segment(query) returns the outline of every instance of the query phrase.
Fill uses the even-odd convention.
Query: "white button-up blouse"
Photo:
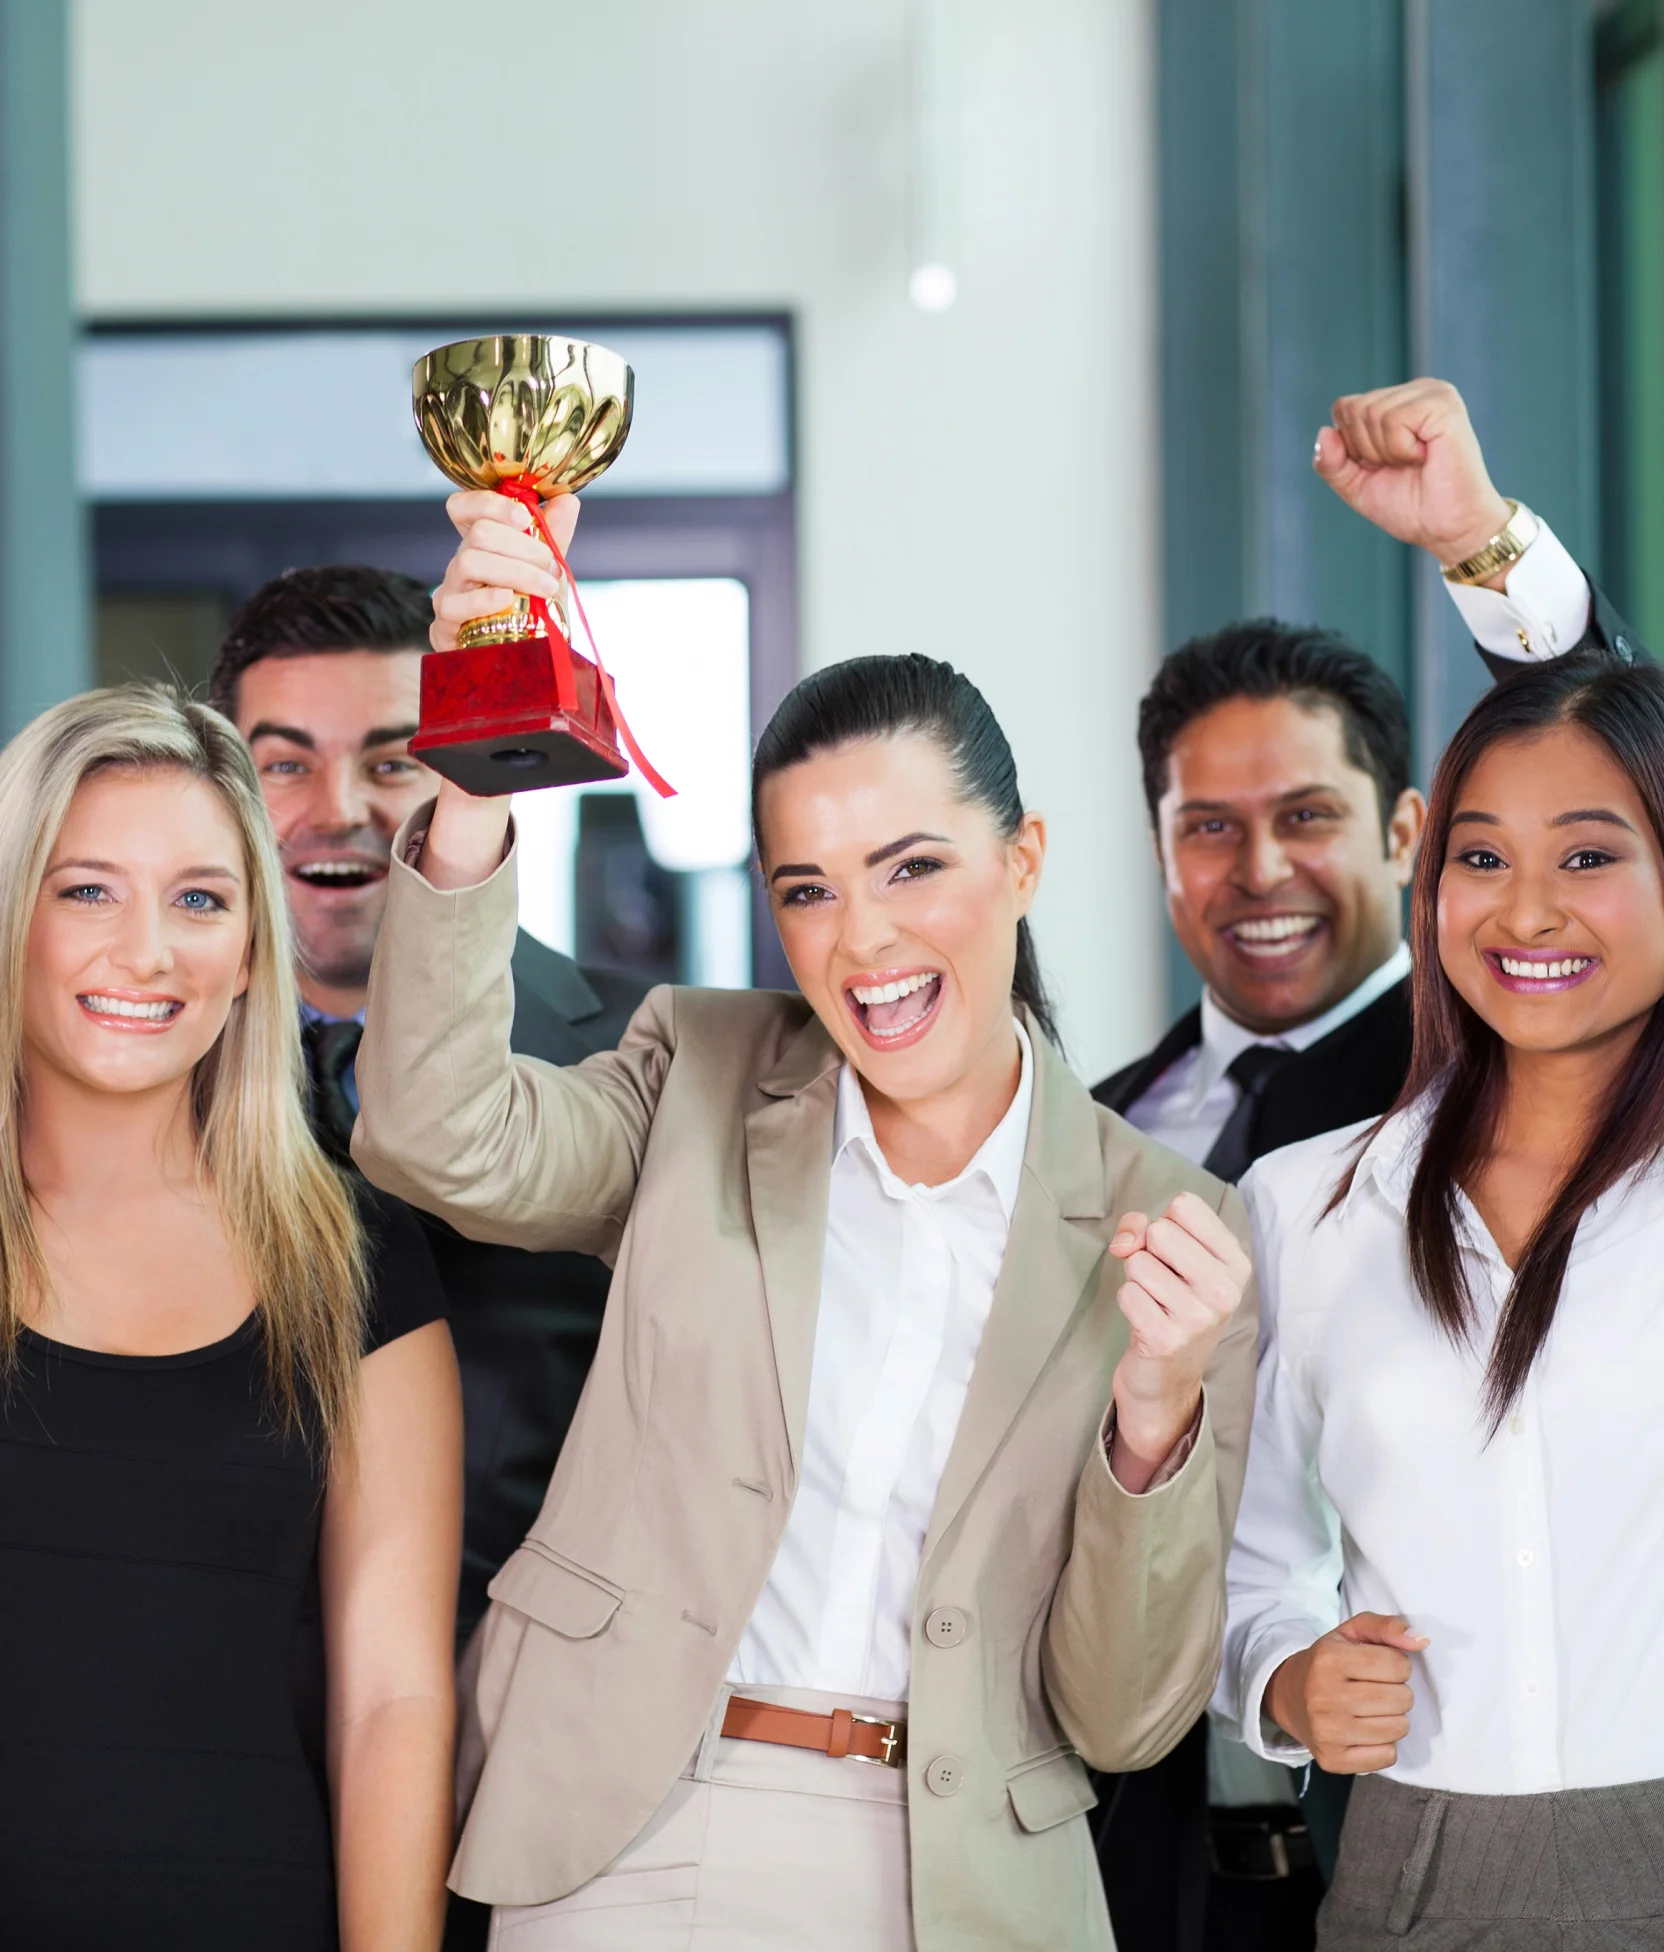
[[[1022,1072],[1011,1107],[960,1175],[938,1187],[908,1185],[891,1171],[876,1141],[858,1079],[846,1063],[839,1077],[825,1253],[800,1480],[774,1565],[736,1652],[728,1679],[739,1684],[792,1686],[900,1701],[908,1696],[915,1596],[925,1537],[989,1314],[1021,1181],[1034,1089],[1034,1057],[1026,1029],[1017,1023]]]
[[[1514,1411],[1490,1439],[1481,1403],[1486,1354],[1511,1276],[1470,1202],[1461,1202],[1479,1330],[1469,1347],[1454,1342],[1435,1322],[1411,1282],[1405,1240],[1405,1204],[1420,1148],[1416,1109],[1392,1119],[1363,1154],[1350,1195],[1335,1213],[1323,1211],[1365,1125],[1292,1146],[1261,1159],[1242,1184],[1254,1231],[1262,1310],[1256,1413],[1238,1530],[1229,1562],[1225,1663],[1215,1707],[1259,1754],[1297,1764],[1310,1758],[1262,1713],[1265,1688],[1280,1662],[1361,1609],[1405,1616],[1431,1643],[1413,1662],[1411,1729],[1387,1775],[1409,1783],[1469,1794],[1533,1793],[1664,1777],[1664,1168],[1632,1176],[1583,1217],[1551,1332]]]

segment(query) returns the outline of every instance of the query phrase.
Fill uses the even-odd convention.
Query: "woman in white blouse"
[[[537,1524],[491,1586],[494,1604],[465,1662],[461,1787],[467,1819],[451,1882],[495,1909],[493,1944],[517,1952],[758,1946],[1109,1951],[1110,1929],[1084,1814],[1094,1800],[1082,1760],[1125,1769],[1158,1759],[1189,1726],[1212,1688],[1223,1621],[1223,1566],[1251,1407],[1253,1323],[1237,1196],[1096,1107],[1053,1048],[1024,919],[1039,880],[1045,828],[1023,805],[1009,748],[983,698],[949,666],[913,657],[860,659],[804,680],[764,731],[753,770],[760,865],[800,994],[655,990],[616,1051],[563,1070],[509,1053],[515,864],[507,806],[444,789],[397,845],[360,1057],[357,1157],[367,1173],[479,1238],[605,1254],[617,1268],[594,1367]],[[489,494],[452,498],[463,544],[436,602],[440,650],[464,620],[541,589],[550,561],[516,508]]]
[[[1270,1154],[1245,1180],[1264,1301],[1255,1433],[1229,1581],[1226,1659],[1217,1705],[1262,1755],[1359,1775],[1318,1937],[1323,1949],[1664,1946],[1664,1611],[1664,1008],[1664,672],[1584,657],[1510,678],[1475,708],[1440,763],[1413,898],[1416,1044],[1410,1082],[1384,1121]]]

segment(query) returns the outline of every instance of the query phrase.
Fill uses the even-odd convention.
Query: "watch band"
[[[1482,583],[1519,560],[1535,539],[1539,528],[1538,520],[1530,509],[1512,498],[1505,498],[1510,512],[1506,525],[1477,552],[1457,562],[1441,565],[1441,574],[1448,583],[1465,585]]]

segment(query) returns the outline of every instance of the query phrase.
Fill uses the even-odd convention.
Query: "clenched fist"
[[[458,533],[459,544],[434,595],[434,617],[429,640],[434,651],[454,651],[462,625],[510,607],[518,595],[557,599],[563,587],[553,559],[523,506],[491,489],[454,492],[447,500],[447,513]],[[501,862],[509,823],[510,797],[475,797],[443,778],[418,866],[433,887],[450,890],[472,887],[487,878]],[[562,553],[569,547],[578,517],[577,497],[563,494],[545,506],[546,521]]]
[[[492,490],[464,490],[449,495],[446,512],[459,535],[459,545],[434,596],[435,621],[429,630],[433,650],[454,650],[462,625],[510,607],[518,594],[555,599],[563,589],[555,564],[524,506]],[[562,494],[545,505],[545,519],[563,553],[569,548],[580,510],[576,496]]]
[[[1394,538],[1426,550],[1443,564],[1453,563],[1477,552],[1508,523],[1510,510],[1491,481],[1462,397],[1449,382],[1420,378],[1398,386],[1340,398],[1332,408],[1332,424],[1319,432],[1312,462],[1317,473],[1354,509]],[[1491,586],[1502,588],[1500,573]]]
[[[1360,1612],[1277,1668],[1265,1692],[1265,1708],[1272,1720],[1312,1754],[1320,1768],[1335,1774],[1369,1773],[1391,1766],[1397,1759],[1397,1744],[1408,1734],[1412,1702],[1410,1654],[1426,1649],[1428,1637],[1412,1632],[1404,1617]]]
[[[1109,1251],[1127,1264],[1118,1300],[1131,1329],[1129,1343],[1116,1368],[1113,1387],[1117,1422],[1110,1464],[1125,1489],[1141,1492],[1192,1425],[1199,1405],[1203,1373],[1224,1328],[1240,1303],[1253,1270],[1246,1251],[1217,1212],[1196,1193],[1182,1192],[1154,1221],[1137,1212],[1122,1216]]]

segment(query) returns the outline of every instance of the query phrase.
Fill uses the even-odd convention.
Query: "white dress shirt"
[[[1240,1088],[1226,1073],[1241,1052],[1257,1044],[1298,1051],[1307,1049],[1369,1007],[1410,972],[1409,947],[1401,942],[1391,957],[1342,1000],[1323,1015],[1272,1036],[1262,1036],[1236,1023],[1207,992],[1201,1003],[1201,1042],[1174,1061],[1124,1115],[1134,1127],[1197,1165],[1204,1162],[1240,1099]]]
[[[907,1185],[890,1170],[876,1141],[857,1075],[846,1063],[839,1076],[824,1263],[799,1484],[774,1565],[737,1650],[728,1678],[732,1683],[800,1687],[900,1702],[908,1698],[913,1615],[924,1542],[991,1306],[1020,1185],[1034,1090],[1033,1048],[1020,1022],[1021,1074],[1013,1104],[961,1174],[939,1187]]]
[[[1411,1729],[1388,1776],[1461,1794],[1527,1794],[1664,1777],[1664,1445],[1658,1382],[1664,1371],[1664,1293],[1659,1282],[1664,1166],[1634,1175],[1587,1211],[1573,1246],[1553,1328],[1514,1410],[1489,1442],[1481,1407],[1485,1360],[1510,1275],[1471,1202],[1458,1200],[1479,1327],[1471,1345],[1456,1344],[1434,1321],[1411,1281],[1405,1238],[1405,1203],[1419,1153],[1420,1113],[1414,1108],[1393,1118],[1365,1152],[1344,1206],[1322,1213],[1363,1125],[1271,1153],[1245,1176],[1263,1313],[1257,1404],[1240,1517],[1229,1565],[1225,1662],[1215,1707],[1260,1754],[1300,1763],[1307,1754],[1263,1715],[1264,1690],[1279,1663],[1360,1609],[1404,1615],[1431,1643],[1413,1662]]]
[[[1553,531],[1540,518],[1536,536],[1505,577],[1505,591],[1453,584],[1445,586],[1476,642],[1487,652],[1518,661],[1547,660],[1570,651],[1587,630],[1592,597],[1585,576]]]

